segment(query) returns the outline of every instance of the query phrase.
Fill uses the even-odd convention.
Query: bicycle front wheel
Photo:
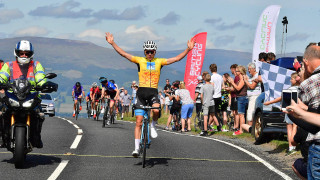
[[[76,105],[75,119],[77,120],[78,119],[79,109],[79,100]]]
[[[148,135],[148,128],[147,130],[148,126],[146,125],[144,126],[143,135],[143,157],[142,164],[143,168],[145,168],[146,158],[146,153],[148,138],[147,133]]]

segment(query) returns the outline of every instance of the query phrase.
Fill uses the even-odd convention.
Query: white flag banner
[[[258,57],[260,52],[264,52],[269,53],[267,52],[272,52],[276,55],[275,42],[275,31],[279,13],[280,11],[281,6],[277,5],[271,5],[266,8],[261,15],[259,19],[257,27],[256,32],[253,48],[252,61],[254,64],[257,60],[258,62]],[[258,71],[258,66],[257,69]]]

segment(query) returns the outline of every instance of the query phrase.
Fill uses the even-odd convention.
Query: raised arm
[[[196,39],[192,38],[188,41],[187,45],[188,47],[181,53],[175,57],[169,58],[167,60],[167,65],[168,65],[181,60],[182,59],[187,55],[190,50],[192,50],[195,44],[195,40]]]
[[[133,57],[132,55],[126,52],[117,45],[114,41],[113,35],[111,33],[107,32],[106,35],[106,40],[120,55],[124,57],[130,61],[132,61],[132,57]]]

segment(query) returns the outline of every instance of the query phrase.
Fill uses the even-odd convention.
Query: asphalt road
[[[133,134],[134,124],[128,122],[118,121],[114,124],[105,128],[101,128],[102,122],[93,121],[92,119],[80,119],[76,121],[71,118],[62,119],[57,117],[51,118],[47,117],[43,127],[42,137],[44,144],[44,148],[40,149],[36,149],[27,155],[25,168],[21,169],[15,169],[12,160],[12,154],[4,149],[0,149],[0,167],[1,179],[34,179],[32,180],[53,178],[62,179],[140,179],[144,178],[149,179],[238,179],[290,179],[291,174],[288,175],[284,172],[275,164],[271,162],[265,162],[257,156],[255,158],[234,145],[214,140],[197,136],[191,136],[187,134],[182,135],[160,130],[158,132],[158,138],[152,140],[151,148],[147,150],[147,163],[146,168],[142,169],[141,158],[134,158],[130,155],[134,148],[134,141]],[[75,139],[80,139],[79,144],[74,143]]]

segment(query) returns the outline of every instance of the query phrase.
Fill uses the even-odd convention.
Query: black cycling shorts
[[[145,106],[149,105],[150,106],[157,103],[160,104],[160,101],[158,97],[158,90],[154,88],[140,87],[139,87],[137,91],[136,96],[135,109],[139,109],[139,107],[140,105]]]
[[[115,100],[114,99],[116,95],[116,91],[106,91],[107,93],[107,95],[109,95],[111,100]]]

